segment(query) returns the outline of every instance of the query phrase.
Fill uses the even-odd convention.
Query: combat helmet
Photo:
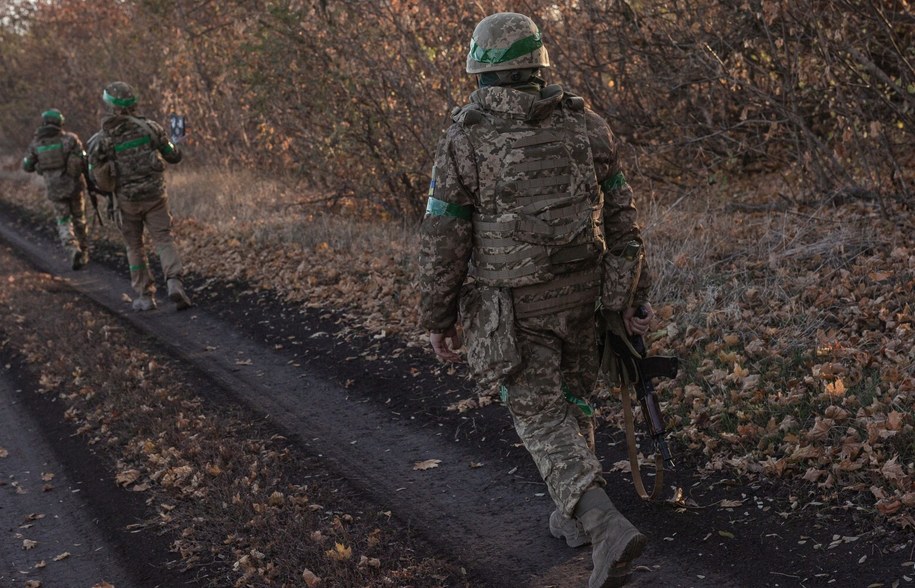
[[[481,74],[498,71],[546,68],[550,66],[547,50],[543,45],[540,29],[529,17],[518,13],[504,12],[488,16],[478,23],[473,33],[466,64],[466,72],[472,74]]]
[[[137,102],[137,97],[132,87],[128,83],[117,81],[109,84],[104,89],[102,98],[105,103],[115,109],[121,109],[128,110],[135,106]]]
[[[64,122],[64,118],[62,114],[58,109],[54,108],[50,108],[41,114],[42,123],[57,126],[62,126]]]

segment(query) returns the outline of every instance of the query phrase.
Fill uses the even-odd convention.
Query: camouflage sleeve
[[[597,178],[604,196],[604,211],[603,215],[604,231],[608,249],[611,254],[622,254],[630,243],[635,242],[642,246],[642,252],[645,257],[634,297],[634,306],[648,302],[648,294],[654,281],[647,263],[647,257],[638,221],[633,192],[622,171],[620,164],[617,143],[607,122],[593,111],[588,110],[587,127],[591,144]]]
[[[477,185],[475,161],[470,143],[459,125],[452,125],[439,144],[432,173],[426,212],[420,228],[420,252],[419,256],[421,305],[421,323],[424,328],[434,331],[445,331],[457,321],[460,289],[467,274],[472,245],[472,232],[471,215],[473,208],[473,192]]]
[[[155,144],[159,152],[168,163],[175,164],[180,162],[182,158],[182,153],[176,144],[172,143],[168,135],[162,126],[153,121],[147,121],[150,127],[156,135],[154,138]]]

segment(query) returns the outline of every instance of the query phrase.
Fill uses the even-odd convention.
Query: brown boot
[[[190,300],[183,288],[182,282],[176,278],[167,279],[167,284],[168,296],[171,301],[176,303],[176,309],[180,311],[188,308],[192,305]]]
[[[564,539],[569,547],[576,548],[590,543],[590,539],[584,530],[580,522],[573,518],[566,517],[557,509],[552,512],[549,518],[549,528],[552,536],[558,539]]]
[[[579,520],[590,538],[592,545],[592,559],[594,566],[589,582],[589,588],[617,588],[622,586],[629,580],[631,569],[630,562],[640,556],[648,540],[616,509],[603,489],[598,487],[589,490],[582,496],[575,508],[575,518]]]

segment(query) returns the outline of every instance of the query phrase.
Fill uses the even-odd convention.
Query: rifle
[[[608,369],[608,351],[615,355],[620,365],[620,375],[623,386],[623,403],[627,421],[627,439],[634,483],[640,495],[645,499],[654,498],[662,482],[664,465],[670,470],[675,470],[675,464],[666,439],[666,429],[653,379],[661,377],[668,378],[675,378],[679,369],[679,361],[678,357],[648,356],[644,340],[641,335],[630,335],[626,333],[625,328],[620,320],[616,328],[604,328],[605,338],[603,353],[602,369]],[[633,386],[642,409],[644,429],[656,456],[657,473],[654,490],[649,496],[641,482],[631,423],[632,420],[628,386]],[[647,316],[644,308],[639,308],[636,315],[642,318]]]
[[[98,206],[98,196],[106,197],[108,200],[106,215],[111,221],[114,217],[114,193],[101,190],[94,181],[88,169],[85,165],[83,174],[86,181],[88,195],[92,206],[95,213],[95,217],[100,226],[105,226]]]

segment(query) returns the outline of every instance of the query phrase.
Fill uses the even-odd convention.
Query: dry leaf
[[[422,471],[427,470],[438,467],[442,460],[436,459],[428,459],[423,461],[415,462],[413,469]]]
[[[352,556],[352,548],[346,546],[340,543],[335,543],[334,549],[327,550],[325,553],[326,556],[337,561],[342,561],[349,560]]]
[[[110,583],[106,581],[102,581],[102,582],[96,584],[91,587],[93,588],[115,588],[115,586]]]
[[[25,550],[30,550],[34,548],[38,543],[37,541],[26,539],[24,539],[22,545],[22,549]]]
[[[53,558],[53,561],[61,561],[70,557],[71,554],[68,552],[63,552]]]
[[[138,469],[129,469],[118,473],[116,476],[116,483],[120,486],[127,486],[133,483],[140,477],[141,473]]]
[[[303,569],[302,578],[308,588],[313,588],[319,585],[322,579],[313,573],[313,572],[306,568],[307,569]]]

